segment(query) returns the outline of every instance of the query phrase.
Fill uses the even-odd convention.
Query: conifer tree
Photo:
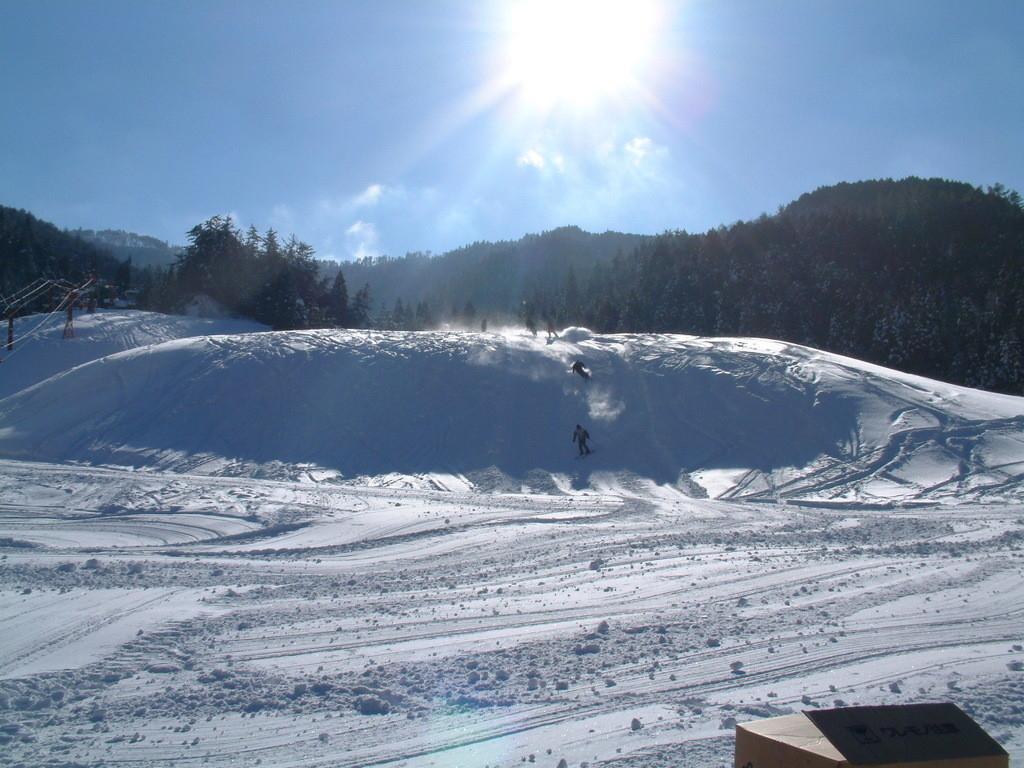
[[[349,327],[358,328],[367,327],[370,317],[370,310],[371,306],[370,295],[370,286],[367,284],[357,291],[350,306],[349,323]]]
[[[329,319],[336,327],[344,328],[349,327],[350,316],[349,309],[349,299],[346,281],[340,268],[332,283],[329,295],[328,307]]]

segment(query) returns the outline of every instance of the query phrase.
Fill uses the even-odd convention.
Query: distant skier
[[[589,380],[592,375],[581,360],[576,360],[571,367],[571,372],[577,374],[586,380]]]
[[[592,452],[587,443],[590,437],[588,432],[581,425],[577,424],[572,438],[573,442],[578,444],[580,456],[588,455]]]
[[[549,342],[555,339],[559,338],[558,334],[555,328],[554,320],[549,319],[547,322],[547,339]]]
[[[536,324],[532,318],[528,318],[526,321],[526,327],[533,337],[537,337],[537,329]]]

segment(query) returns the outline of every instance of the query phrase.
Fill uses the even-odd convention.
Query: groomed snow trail
[[[1021,506],[1021,400],[952,387],[779,342],[646,336],[596,336],[576,329],[551,346],[514,334],[387,334],[316,332],[183,339],[105,357],[0,400],[0,681],[0,765],[237,766],[517,766],[731,766],[734,722],[836,704],[954,701],[970,713],[1020,761],[1024,756],[1024,518]],[[599,449],[586,461],[572,458],[571,426],[583,420]],[[589,384],[566,372],[577,356],[596,372]]]
[[[163,511],[167,500],[188,496],[196,508],[226,498],[226,479],[147,472],[137,494],[138,472],[74,468],[6,461],[0,468],[12,487],[68,487],[76,502],[65,513],[3,494],[0,534],[9,544],[0,561],[0,607],[7,628],[0,656],[0,728],[10,764],[41,765],[48,760],[140,766],[175,764],[361,766],[514,766],[533,755],[537,764],[728,765],[733,722],[821,705],[953,700],[973,713],[1018,759],[1024,752],[1024,645],[1024,520],[1017,505],[947,505],[909,510],[835,509],[585,492],[562,496],[487,494],[234,479],[234,512],[207,524],[206,535],[160,543],[169,517],[198,515]],[[108,519],[118,522],[105,546],[97,528],[78,546],[59,530]],[[129,507],[112,515],[110,497]],[[102,487],[108,500],[89,510]],[[253,526],[239,534],[233,520]]]

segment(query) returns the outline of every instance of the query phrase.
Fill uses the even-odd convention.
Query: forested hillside
[[[9,296],[39,278],[62,279],[80,284],[91,273],[107,280],[128,279],[123,266],[112,253],[81,238],[65,232],[23,210],[0,206],[0,295]]]
[[[597,332],[672,332],[712,336],[757,336],[797,342],[951,382],[1011,393],[1024,393],[1024,212],[1019,194],[997,187],[983,190],[964,183],[913,178],[838,184],[805,195],[771,215],[698,234],[677,231],[650,238],[616,233],[591,234],[570,226],[511,242],[476,243],[436,257],[416,252],[400,258],[381,257],[338,266],[315,261],[311,247],[293,237],[282,243],[274,231],[241,233],[229,219],[216,217],[191,229],[188,246],[170,269],[150,268],[134,275],[144,308],[181,312],[198,295],[210,297],[229,313],[247,316],[276,328],[336,326],[423,329],[450,322],[473,328],[500,322],[588,326]],[[108,278],[128,272],[113,256],[22,211],[0,207],[0,287],[6,294],[40,276],[79,277],[93,270]]]
[[[570,304],[563,311],[569,316],[600,331],[675,331],[704,335],[754,335],[794,341],[929,376],[988,389],[1018,393],[1024,391],[1024,216],[1019,195],[997,188],[985,192],[965,184],[934,180],[909,179],[837,185],[808,194],[771,216],[698,235],[666,233],[606,270],[594,270],[584,304],[574,313]]]
[[[344,265],[345,278],[353,285],[370,285],[379,320],[394,322],[393,311],[396,303],[407,308],[418,307],[421,317],[425,309],[436,320],[467,320],[466,311],[513,318],[521,313],[524,299],[555,296],[562,290],[568,273],[588,273],[596,264],[607,264],[616,256],[626,255],[653,238],[612,232],[591,234],[573,225],[538,234],[530,234],[516,241],[477,242],[435,257],[424,253],[411,253],[399,258],[383,257],[362,260]]]
[[[435,258],[384,259],[344,267],[377,296],[399,295],[398,307],[376,306],[379,324],[416,328],[424,313],[410,311],[413,300],[445,315],[467,306],[474,317],[514,311],[522,321],[552,319],[558,325],[581,324],[600,332],[677,332],[702,335],[750,335],[794,341],[956,383],[1014,393],[1024,392],[1024,215],[1019,194],[997,187],[985,191],[964,183],[913,178],[840,184],[806,194],[776,214],[699,234],[672,231],[657,237],[628,239],[565,229],[507,244],[478,244]],[[530,253],[545,252],[543,267],[527,262]]]

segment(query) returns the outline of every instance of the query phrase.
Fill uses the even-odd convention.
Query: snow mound
[[[589,329],[580,327],[571,327],[564,330],[561,334],[562,341],[572,343],[579,343],[591,340],[594,335]]]
[[[226,318],[208,319],[196,317],[172,316],[133,310],[99,310],[92,314],[76,314],[74,321],[74,337],[63,339],[65,316],[59,313],[51,316],[31,315],[17,318],[15,322],[16,345],[13,350],[0,349],[3,366],[0,370],[0,399],[73,367],[121,351],[180,338],[217,334],[235,334],[270,329],[252,321]]]
[[[439,486],[501,476],[495,492],[537,486],[538,475],[549,476],[560,491],[655,483],[685,496],[887,504],[955,498],[1018,500],[1024,497],[1024,398],[995,395],[911,376],[796,345],[757,339],[712,339],[665,335],[599,335],[573,328],[552,344],[525,335],[427,332],[303,331],[184,338],[114,354],[75,368],[0,401],[0,457],[60,462],[70,461],[210,474],[272,476],[294,468],[322,468],[349,479],[408,477],[413,484],[443,477]],[[594,454],[579,460],[569,438],[578,422],[592,434]],[[567,371],[573,359],[583,359],[594,375],[588,382]]]

